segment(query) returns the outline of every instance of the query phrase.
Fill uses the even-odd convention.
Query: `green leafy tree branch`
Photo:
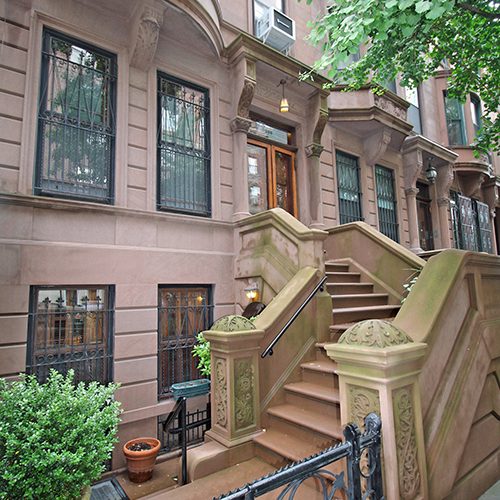
[[[303,77],[312,77],[313,72],[324,72],[336,84],[342,83],[347,85],[347,90],[356,90],[367,84],[383,87],[384,83],[400,75],[402,86],[414,88],[440,70],[447,71],[448,83],[448,95],[464,102],[468,94],[475,92],[483,102],[482,128],[476,138],[475,148],[479,152],[493,151],[500,152],[500,88],[500,1],[472,0],[465,2],[451,0],[337,0],[329,5],[326,13],[310,23],[311,31],[308,37],[313,44],[320,47],[322,55],[314,64],[311,72]],[[363,44],[367,50],[358,61],[349,63],[349,57],[356,53]]]

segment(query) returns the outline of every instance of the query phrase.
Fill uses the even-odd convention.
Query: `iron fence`
[[[293,500],[301,485],[308,479],[315,479],[325,500],[333,500],[337,494],[342,494],[349,500],[369,499],[374,500],[383,500],[383,493],[382,474],[380,450],[381,446],[381,421],[378,415],[371,413],[365,419],[365,431],[363,435],[355,424],[348,424],[344,430],[344,442],[303,460],[289,465],[240,488],[218,497],[217,500],[249,500],[284,486],[281,492],[276,494],[277,500],[286,499]],[[336,474],[324,468],[346,457],[346,470]]]

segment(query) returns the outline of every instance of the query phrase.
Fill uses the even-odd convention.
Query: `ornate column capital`
[[[437,202],[438,206],[448,206],[450,201],[449,197],[441,197],[437,199]]]
[[[131,52],[130,65],[138,68],[146,72],[151,65],[156,51],[161,27],[163,23],[163,19],[166,8],[163,2],[159,0],[150,0],[145,2],[141,10],[138,11],[133,28],[132,43],[133,49]]]
[[[241,116],[236,116],[230,123],[230,128],[233,133],[243,132],[244,133],[248,133],[249,130],[251,126],[252,122],[251,120],[245,117]]]
[[[405,192],[404,190],[406,196],[415,196],[419,193],[419,189],[415,187],[411,187],[409,188],[405,188]]]
[[[305,148],[306,157],[308,158],[313,157],[317,157],[319,158],[324,148],[321,144],[313,143],[308,145]]]

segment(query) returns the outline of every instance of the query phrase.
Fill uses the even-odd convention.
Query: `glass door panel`
[[[268,209],[268,154],[269,146],[261,145],[250,143],[247,146],[248,168],[249,211],[252,215]]]
[[[295,194],[294,189],[294,175],[293,154],[289,152],[273,147],[274,159],[275,185],[275,206],[282,208],[295,216],[295,202],[294,198]]]

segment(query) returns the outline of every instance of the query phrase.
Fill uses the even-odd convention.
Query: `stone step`
[[[332,418],[340,420],[340,407],[339,392],[337,388],[328,387],[308,382],[297,382],[285,385],[285,398],[287,403],[309,410],[323,414],[328,415]]]
[[[309,362],[301,363],[302,381],[324,386],[331,389],[338,387],[338,380],[335,371],[337,364],[327,357],[326,358]]]
[[[382,305],[358,307],[333,308],[332,312],[333,314],[333,324],[357,322],[368,319],[380,319],[385,318],[388,316],[395,316],[400,308],[400,304]]]
[[[359,283],[327,283],[326,287],[328,292],[333,295],[352,294],[357,294],[372,293],[374,287],[373,283],[365,282],[361,282]]]
[[[359,283],[362,275],[358,272],[328,272],[327,270],[326,274],[327,278],[327,284],[334,283]]]
[[[331,295],[334,308],[351,307],[356,307],[380,305],[387,305],[389,297],[388,293],[367,293],[361,294],[339,294]]]
[[[268,415],[274,417],[271,421],[276,424],[275,429],[286,433],[292,433],[302,439],[314,438],[316,439],[320,436],[328,437],[334,440],[341,441],[343,437],[342,429],[338,420],[327,415],[305,409],[289,404],[284,404],[272,407],[267,410]]]
[[[326,271],[335,272],[348,272],[349,270],[349,264],[343,263],[339,263],[328,261],[326,262],[325,263],[325,269]]]

